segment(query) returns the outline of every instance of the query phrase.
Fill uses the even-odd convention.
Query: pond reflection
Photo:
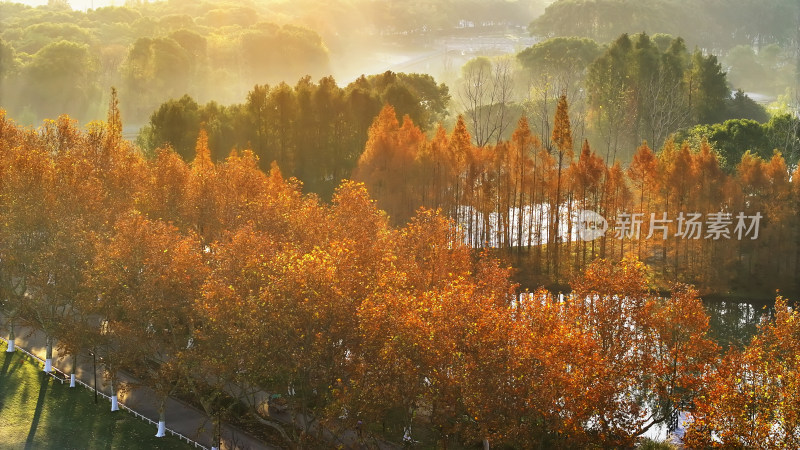
[[[725,299],[716,297],[703,299],[703,303],[709,316],[710,333],[712,338],[726,350],[732,346],[742,348],[747,345],[758,331],[758,325],[763,317],[771,318],[774,312],[774,301],[750,301]]]

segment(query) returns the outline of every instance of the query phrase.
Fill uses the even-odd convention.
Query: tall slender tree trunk
[[[116,388],[116,381],[115,376],[112,375],[110,378],[110,382],[111,404],[111,411],[113,412],[119,410],[118,399]]]
[[[154,437],[164,437],[166,433],[165,418],[166,396],[163,396],[160,400],[158,411],[159,413],[159,419],[157,433]]]
[[[518,246],[517,250],[518,262],[521,261],[523,246],[523,232],[524,210],[523,200],[525,189],[524,183],[525,171],[525,162],[524,151],[521,149],[519,162],[520,168],[518,183],[515,183],[515,198],[517,206],[517,246]]]
[[[44,371],[46,373],[52,372],[52,368],[53,346],[52,337],[48,334],[46,338],[46,355]]]
[[[13,353],[15,350],[15,329],[14,325],[13,320],[11,320],[9,328],[10,328],[7,351],[9,353]]]
[[[77,353],[73,355],[72,360],[72,365],[70,377],[70,388],[74,388],[76,385],[76,380],[77,358]]]
[[[559,152],[558,170],[557,177],[557,187],[554,205],[555,213],[551,212],[553,218],[552,231],[553,236],[549,240],[553,246],[552,252],[553,281],[558,282],[559,278],[559,252],[560,248],[559,244],[560,218],[560,212],[562,176],[563,152]]]
[[[212,441],[212,445],[211,450],[220,450],[221,446],[221,423],[220,414],[218,413],[213,415],[212,420],[213,427],[212,436],[213,434]]]

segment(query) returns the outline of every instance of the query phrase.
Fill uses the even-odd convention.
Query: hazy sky
[[[123,6],[126,0],[69,0],[69,3],[74,10],[86,10],[92,8],[97,8],[107,6]],[[46,0],[11,0],[15,3],[21,3],[33,6],[38,6],[45,5],[49,2]]]

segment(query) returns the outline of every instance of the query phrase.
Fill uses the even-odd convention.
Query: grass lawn
[[[93,393],[81,387],[70,389],[68,383],[62,384],[43,374],[41,365],[20,352],[10,353],[3,352],[0,361],[0,449],[148,449],[191,449],[189,445],[169,435],[163,438],[154,438],[156,428],[124,411],[111,412],[109,403],[102,400],[95,406]]]

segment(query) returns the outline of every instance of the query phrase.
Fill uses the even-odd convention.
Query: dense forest
[[[674,427],[677,413],[692,403],[695,419],[685,435],[686,443],[792,446],[798,429],[795,391],[800,374],[796,365],[798,313],[779,298],[773,322],[764,322],[756,338],[723,354],[709,333],[709,321],[695,289],[674,283],[668,298],[651,291],[653,274],[641,261],[594,261],[572,280],[572,296],[563,298],[543,289],[520,295],[509,269],[485,252],[475,254],[461,227],[438,212],[421,208],[403,227],[393,227],[363,185],[345,181],[327,204],[301,190],[297,180],[285,180],[276,166],[264,174],[252,152],[233,153],[219,163],[212,161],[206,132],[200,131],[191,163],[167,148],[148,160],[122,138],[119,112],[113,100],[107,120],[80,131],[66,115],[36,130],[20,127],[0,114],[0,303],[12,343],[16,324],[32,325],[46,333],[48,362],[55,344],[74,359],[92,348],[117,394],[119,370],[129,371],[157,392],[164,421],[166,396],[181,395],[201,406],[216,424],[245,415],[257,419],[271,442],[292,447],[333,445],[320,430],[335,436],[358,427],[364,444],[408,441],[450,448],[472,447],[481,441],[518,448],[542,447],[630,446],[655,425]],[[289,395],[271,397],[298,416],[316,418],[317,432],[272,418],[253,392],[284,393],[289,385]],[[558,113],[555,140],[562,149],[568,141],[566,114]],[[673,160],[705,158],[707,167],[714,167],[707,146],[698,157],[685,146]],[[372,130],[393,124],[393,112],[387,108]],[[645,147],[637,155],[658,165]],[[759,161],[750,161],[747,171],[759,173]]]
[[[189,1],[127,1],[125,6],[73,11],[65,0],[39,7],[0,2],[0,310],[12,343],[16,325],[34,326],[48,335],[48,359],[55,344],[75,359],[93,348],[116,391],[119,370],[129,371],[158,392],[163,417],[166,397],[180,394],[218,421],[250,417],[273,444],[292,447],[335,445],[329,440],[355,430],[370,447],[382,442],[447,448],[475,447],[483,441],[511,448],[631,447],[656,428],[674,431],[681,411],[692,410],[694,419],[682,441],[688,446],[798,447],[798,313],[791,302],[800,292],[800,3],[788,0],[724,2],[595,0],[532,1],[480,0]],[[699,299],[707,294],[758,299],[772,303],[757,326],[750,309],[738,309],[732,328],[752,325],[754,336],[720,339]],[[295,423],[277,420],[249,390],[268,394],[294,415]],[[316,434],[299,418],[317,418]]]
[[[800,225],[796,211],[800,201],[800,173],[777,152],[763,156],[749,150],[737,159],[723,163],[705,139],[695,147],[687,140],[681,145],[669,140],[657,154],[645,143],[639,147],[626,169],[617,162],[609,166],[584,140],[580,152],[575,154],[566,98],[562,97],[555,115],[551,151],[531,130],[526,119],[521,119],[510,140],[483,147],[473,145],[463,119],[448,133],[442,128],[429,140],[408,118],[400,125],[390,107],[385,108],[370,129],[369,138],[353,177],[366,183],[371,194],[397,224],[405,223],[419,206],[442,210],[463,227],[471,247],[502,247],[531,279],[521,278],[532,286],[574,276],[597,257],[615,260],[631,257],[648,262],[659,274],[658,279],[693,283],[708,292],[730,292],[767,295],[775,289],[797,293]],[[608,231],[597,240],[584,238],[579,232],[580,214],[588,209],[608,219]],[[714,214],[724,214],[724,234],[710,234]],[[693,215],[699,228],[689,233],[682,219]],[[624,228],[632,214],[640,219],[637,231]],[[759,214],[759,230],[750,230],[750,220]]]

